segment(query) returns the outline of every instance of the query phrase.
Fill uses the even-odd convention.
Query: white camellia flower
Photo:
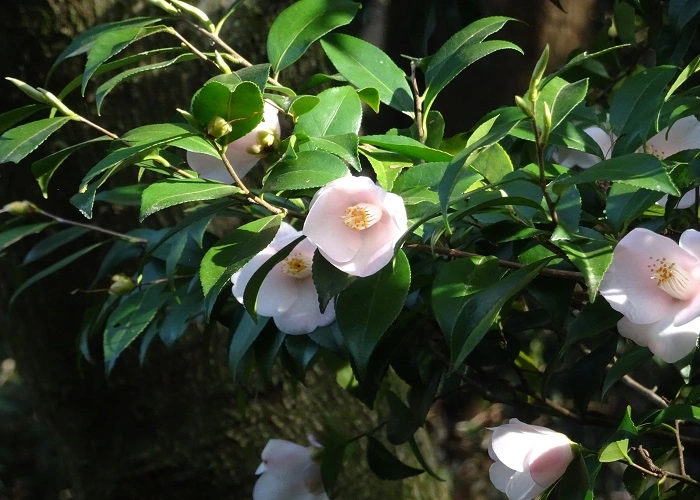
[[[407,214],[402,198],[395,194],[387,192],[367,177],[346,176],[332,181],[318,191],[312,199],[309,212],[303,228],[303,233],[318,247],[321,254],[337,268],[351,275],[362,277],[374,274],[391,261],[395,244],[407,229]]]
[[[494,428],[488,447],[489,456],[496,461],[489,469],[490,480],[498,490],[504,492],[510,500],[529,500],[536,497],[561,477],[574,457],[571,441],[565,435],[544,427],[526,424],[514,418],[507,423]]]
[[[325,492],[319,464],[313,459],[318,445],[312,442],[314,446],[306,447],[284,440],[270,439],[262,452],[262,462],[256,471],[260,476],[255,485],[253,493],[253,500],[329,500]]]
[[[688,230],[681,235],[679,245],[670,239],[643,228],[636,228],[620,240],[615,248],[612,261],[601,282],[600,292],[613,308],[625,316],[617,323],[620,334],[640,345],[648,347],[650,351],[666,362],[672,363],[685,357],[695,348],[700,330],[700,231]]]
[[[664,129],[649,139],[638,151],[653,155],[662,160],[684,150],[700,148],[700,121],[692,115],[680,119],[674,123],[670,129]],[[605,159],[609,159],[616,139],[615,135],[609,130],[596,126],[583,129],[585,133],[592,137],[599,146],[604,155],[603,158],[587,153],[564,147],[558,147],[553,156],[554,162],[566,167],[578,166],[585,169],[590,167]],[[678,201],[677,208],[683,209],[692,206],[695,202],[694,191],[689,191]],[[661,206],[665,205],[668,196],[664,196],[656,204]]]
[[[318,295],[312,277],[312,259],[316,246],[306,239],[299,243],[285,259],[273,267],[260,286],[257,304],[257,313],[263,316],[272,317],[276,325],[282,332],[293,335],[310,333],[319,327],[328,325],[336,319],[333,302],[329,303],[324,313],[320,312]],[[232,276],[233,294],[239,302],[243,304],[243,296],[246,286],[253,275],[267,260],[302,234],[286,223],[282,223],[272,242]]]
[[[237,175],[241,178],[251,170],[261,158],[265,157],[280,136],[281,130],[278,115],[278,109],[266,101],[263,110],[263,120],[250,132],[227,145],[226,156],[233,167]],[[191,152],[187,151],[187,161],[190,167],[198,173],[199,177],[218,181],[229,184],[233,182],[232,178],[221,159],[202,153]]]

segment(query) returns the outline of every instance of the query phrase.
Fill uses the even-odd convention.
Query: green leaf
[[[700,70],[700,55],[698,55],[683,69],[674,82],[670,87],[666,95],[664,100],[668,101],[677,89],[691,77],[695,73]],[[700,10],[700,3],[698,3],[698,7]]]
[[[155,23],[161,20],[161,18],[149,17],[138,17],[133,19],[101,24],[90,28],[83,32],[70,43],[56,59],[49,71],[46,79],[47,83],[55,69],[64,61],[69,58],[74,57],[87,52],[91,49],[96,39],[103,34],[113,30],[117,30],[128,27],[144,27]]]
[[[350,82],[358,88],[370,87],[378,90],[380,101],[398,110],[412,116],[414,112],[414,100],[404,72],[379,48],[363,40],[345,34],[332,34],[325,37],[321,42],[322,46],[328,57],[339,72]]]
[[[379,113],[380,105],[380,98],[379,91],[372,87],[365,87],[357,91],[358,95],[362,102],[368,105],[375,113]]]
[[[150,64],[135,67],[122,72],[111,78],[99,86],[96,91],[96,104],[97,114],[101,115],[101,108],[105,98],[114,88],[125,80],[141,73],[152,71],[168,67],[174,64],[199,58],[195,54],[187,53],[183,53],[171,59]]]
[[[32,152],[55,132],[72,119],[68,117],[57,117],[53,118],[48,118],[28,123],[6,131],[0,138],[0,164],[9,162],[18,163]]]
[[[700,3],[693,0],[670,0],[668,7],[668,16],[671,24],[678,33],[682,31],[686,24],[693,20],[700,11]]]
[[[103,339],[103,350],[106,375],[109,375],[117,359],[124,351],[149,325],[166,299],[167,295],[162,293],[166,284],[150,285],[144,289],[139,290],[124,298],[117,308],[111,313],[107,321]]]
[[[631,460],[628,455],[627,451],[629,447],[629,439],[624,439],[622,440],[616,441],[609,444],[600,451],[598,459],[602,463],[606,463],[618,461],[623,459],[627,461]]]
[[[174,293],[169,295],[162,312],[162,320],[157,332],[159,337],[166,347],[172,347],[187,329],[189,322],[194,318],[202,313],[203,299],[201,292],[197,286],[191,287],[192,281],[179,287]],[[187,235],[184,231],[182,234]],[[198,281],[196,277],[194,280]]]
[[[45,222],[43,223],[33,223],[31,224],[13,227],[5,231],[0,232],[0,252],[25,237],[32,234],[36,234],[55,224],[54,222]]]
[[[163,26],[149,27],[135,25],[137,26],[126,26],[106,31],[95,38],[88,52],[86,65],[83,75],[81,86],[81,95],[85,96],[85,90],[90,79],[97,69],[109,59],[123,50],[137,40],[156,33],[162,32],[168,29]]]
[[[588,79],[583,79],[571,84],[567,84],[561,87],[556,94],[551,106],[552,122],[551,130],[553,131],[560,125],[576,106],[582,102],[586,96],[588,88]]]
[[[645,189],[641,189],[637,187],[619,182],[612,185],[609,191],[606,203],[605,213],[608,221],[612,226],[616,232],[624,232],[628,225],[637,219],[646,210],[662,197],[661,192]]]
[[[48,185],[54,173],[71,154],[80,149],[91,144],[112,139],[106,136],[101,136],[63,149],[48,156],[34,162],[31,167],[32,172],[38,183],[44,198],[48,198]]]
[[[373,275],[356,280],[340,293],[336,301],[336,318],[346,344],[355,362],[360,378],[364,378],[371,356],[384,334],[401,312],[411,282],[411,271],[408,261],[403,251],[399,251],[393,261]]]
[[[328,152],[338,157],[358,172],[362,171],[358,155],[358,149],[359,139],[355,133],[346,134],[331,136],[309,138],[308,142],[313,148]]]
[[[300,380],[304,379],[305,375],[319,351],[319,345],[310,339],[308,335],[287,335],[285,342],[285,348],[294,365],[294,372]]]
[[[260,90],[256,84],[249,81],[232,84],[226,84],[219,80],[211,80],[194,95],[191,105],[191,111],[197,121],[205,126],[215,117],[224,118],[232,126],[232,132],[219,140],[223,144],[227,144],[243,136],[255,128],[261,121],[263,117],[263,99]]]
[[[565,252],[567,256],[583,275],[588,291],[589,299],[591,302],[595,301],[598,290],[603,277],[612,260],[613,252],[613,247],[611,242],[591,230],[590,235],[596,234],[595,238],[578,238],[570,240],[557,240],[552,242]]]
[[[674,404],[659,412],[654,419],[653,424],[655,426],[659,426],[664,423],[668,423],[677,420],[691,421],[700,422],[700,407],[686,404]]]
[[[103,191],[96,195],[95,200],[115,205],[140,207],[142,194],[144,190],[148,185],[146,184],[133,184],[135,185],[120,186],[110,190]]]
[[[48,109],[47,105],[35,104],[31,104],[8,111],[0,114],[0,135],[16,124],[20,122],[39,111],[43,109]]]
[[[531,281],[535,278],[552,258],[546,258],[517,270],[509,274],[494,284],[470,296],[461,308],[457,316],[454,329],[451,336],[448,336],[451,356],[451,364],[456,367],[460,365],[479,343],[491,327],[502,307]]]
[[[634,45],[636,44],[636,39],[635,35],[636,29],[636,12],[634,6],[626,2],[620,1],[616,1],[613,7],[614,24],[617,34],[617,35],[622,42]]]
[[[652,353],[645,347],[635,345],[633,348],[620,357],[616,361],[609,370],[605,378],[602,388],[601,398],[605,396],[611,387],[625,376],[641,366],[653,357]]]
[[[452,155],[429,147],[409,137],[396,135],[370,135],[360,137],[360,143],[364,144],[368,144],[391,151],[393,151],[430,162],[436,162],[451,161]]]
[[[300,151],[296,158],[291,158],[281,161],[272,168],[263,186],[264,191],[294,190],[321,187],[333,180],[349,175],[348,169],[344,162],[336,156],[324,151],[318,150],[314,151]]]
[[[493,41],[482,41],[487,37],[501,29],[512,18],[502,17],[487,17],[471,24],[458,32],[453,36],[433,55],[425,72],[426,91],[424,98],[424,110],[429,110],[440,91],[463,70],[473,63],[495,51],[506,49],[512,49],[522,53],[521,49],[512,43],[499,40]]]
[[[244,308],[240,307],[236,310],[241,313],[237,315],[238,319],[230,343],[228,359],[228,364],[233,376],[234,381],[244,384],[247,367],[246,361],[253,345],[265,327],[268,323],[269,318],[263,317],[259,317],[257,322],[246,312]]]
[[[367,448],[367,463],[374,474],[381,479],[390,480],[398,480],[417,475],[424,471],[406,465],[393,455],[382,443],[372,436],[367,436],[368,441]]]
[[[482,151],[470,165],[473,169],[480,173],[489,183],[494,183],[500,181],[506,175],[510,173],[514,170],[510,157],[500,144],[493,144]]]
[[[247,81],[255,83],[257,85],[261,92],[264,92],[270,73],[270,64],[265,63],[242,68],[235,71],[236,75],[243,81]]]
[[[186,202],[210,200],[222,198],[240,193],[240,189],[235,186],[218,183],[202,179],[165,179],[150,185],[143,191],[140,212],[140,222],[152,214],[163,209]]]
[[[300,0],[281,12],[270,27],[267,40],[267,52],[273,71],[277,73],[293,63],[303,55],[312,43],[334,29],[348,24],[354,17],[361,4],[346,0]]]
[[[542,88],[548,84],[551,80],[556,78],[575,67],[588,61],[613,51],[628,47],[628,44],[616,45],[618,46],[609,47],[595,53],[583,52],[578,54],[562,66],[542,79],[539,87]]]
[[[352,87],[344,86],[325,90],[318,95],[320,102],[311,111],[299,116],[295,130],[296,134],[305,134],[311,137],[319,137],[352,133],[357,134],[360,126],[362,115],[361,103],[356,91]]]
[[[581,216],[581,196],[576,186],[572,185],[567,188],[563,193],[561,193],[556,201],[555,211],[557,215],[558,224],[569,233],[577,233]]]
[[[11,306],[19,295],[31,286],[44,278],[65,267],[86,254],[104,244],[106,242],[99,242],[83,249],[68,256],[39,272],[35,274],[21,285],[14,293],[10,299],[9,304]]]
[[[213,294],[217,296],[224,284],[229,282],[231,276],[239,269],[252,257],[264,249],[273,239],[282,220],[281,215],[275,215],[260,219],[241,226],[222,238],[208,250],[202,259],[200,267],[200,279],[204,296],[208,297]]]
[[[618,181],[632,186],[670,194],[678,197],[681,193],[672,181],[670,176],[659,159],[652,155],[641,153],[633,153],[601,161],[587,169],[573,175],[560,177],[554,183],[565,183],[580,184],[585,182],[606,181]]]
[[[326,308],[330,301],[337,296],[357,279],[340,270],[328,261],[316,250],[313,256],[312,263],[312,276],[314,284],[318,294],[320,312],[325,312]]]
[[[594,336],[602,332],[615,326],[621,317],[621,314],[614,310],[606,300],[597,300],[596,301],[587,303],[568,327],[566,339],[561,351],[562,355],[573,345],[583,340]]]
[[[28,264],[51,254],[58,249],[68,244],[82,236],[90,232],[90,229],[82,227],[71,227],[58,232],[47,237],[34,246],[26,255],[22,263],[24,265]],[[0,233],[0,240],[2,237],[2,233]]]

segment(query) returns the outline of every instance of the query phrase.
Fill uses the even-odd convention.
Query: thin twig
[[[423,121],[423,98],[420,93],[416,76],[416,68],[415,61],[411,60],[410,64],[411,72],[410,80],[411,84],[411,89],[413,94],[414,100],[415,122],[417,126],[417,130],[420,142],[425,144],[426,140],[426,134]]]
[[[37,207],[37,212],[60,223],[86,228],[94,231],[99,232],[125,240],[131,243],[140,244],[144,245],[148,243],[148,240],[138,237],[131,236],[93,225],[75,221],[69,220],[48,212]]]
[[[405,248],[411,248],[436,254],[458,258],[479,257],[483,257],[483,255],[444,247],[433,247],[429,245],[409,243],[404,245]],[[583,275],[579,272],[553,269],[549,268],[545,268],[540,271],[541,275],[583,282]],[[514,269],[520,269],[526,265],[516,262],[498,259],[498,265],[505,268]]]
[[[641,446],[629,448],[637,451],[648,466],[648,469],[640,466],[632,461],[627,462],[628,464],[649,475],[659,478],[668,477],[695,486],[696,488],[700,488],[700,482],[685,474],[679,474],[659,468],[653,461],[647,450]]]
[[[218,65],[193,45],[177,31],[173,28],[168,28],[167,32],[178,38],[190,51],[201,59],[207,62],[211,63],[218,68]]]
[[[687,475],[686,471],[684,455],[684,450],[683,445],[681,440],[680,427],[680,420],[675,420],[675,433],[679,458],[680,471],[683,476]]]

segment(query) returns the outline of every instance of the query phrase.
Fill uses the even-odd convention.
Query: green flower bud
[[[552,127],[552,116],[550,108],[546,101],[543,104],[544,111],[543,122],[543,129],[541,138],[541,142],[543,145],[547,143]]]
[[[531,119],[535,117],[534,116],[531,109],[525,100],[521,97],[516,95],[515,98],[515,102],[517,106],[527,117]]]
[[[224,136],[231,132],[232,128],[231,124],[227,122],[224,118],[218,116],[211,119],[207,125],[206,130],[209,135],[215,138],[219,138]]]
[[[47,101],[43,94],[33,87],[20,80],[10,77],[6,77],[6,79],[18,87],[21,91],[34,100],[43,104],[47,103]]]
[[[215,30],[215,26],[208,17],[203,11],[195,7],[184,1],[178,0],[170,0],[170,3],[174,5],[181,10],[188,13],[205,24],[207,29],[212,32],[216,31]]]
[[[158,7],[159,7],[167,12],[172,15],[176,15],[180,13],[179,12],[173,5],[168,2],[164,0],[149,0],[150,3]]]
[[[528,96],[531,102],[536,102],[539,95],[539,91],[538,87],[544,74],[545,73],[549,58],[549,45],[546,45],[533,71],[529,87]]]
[[[9,213],[12,215],[18,216],[31,214],[39,212],[39,210],[37,206],[31,202],[26,200],[20,201],[14,201],[7,204],[3,207],[2,211]]]
[[[41,88],[37,88],[38,91],[42,93],[46,101],[51,105],[60,111],[66,116],[74,120],[81,120],[81,117],[74,112],[70,109],[51,92]]]
[[[258,142],[262,148],[267,149],[273,147],[277,139],[276,135],[274,131],[268,130],[262,130],[258,132]]]
[[[125,295],[129,293],[136,287],[136,283],[129,277],[125,275],[120,273],[112,276],[111,279],[113,283],[109,288],[109,294],[117,296],[121,296]]]

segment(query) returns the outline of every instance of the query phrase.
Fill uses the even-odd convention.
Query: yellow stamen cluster
[[[647,266],[651,274],[651,279],[657,280],[657,286],[674,298],[681,300],[686,300],[693,296],[698,284],[697,282],[689,273],[673,262],[669,262],[665,257],[654,259],[651,256],[652,263]]]
[[[312,264],[311,259],[298,252],[297,253],[289,256],[281,262],[281,269],[283,273],[297,279],[301,279],[309,277],[312,272]]]
[[[344,215],[341,217],[347,226],[358,231],[370,228],[380,220],[382,216],[381,208],[375,205],[367,203],[360,203],[353,206],[346,208]]]

